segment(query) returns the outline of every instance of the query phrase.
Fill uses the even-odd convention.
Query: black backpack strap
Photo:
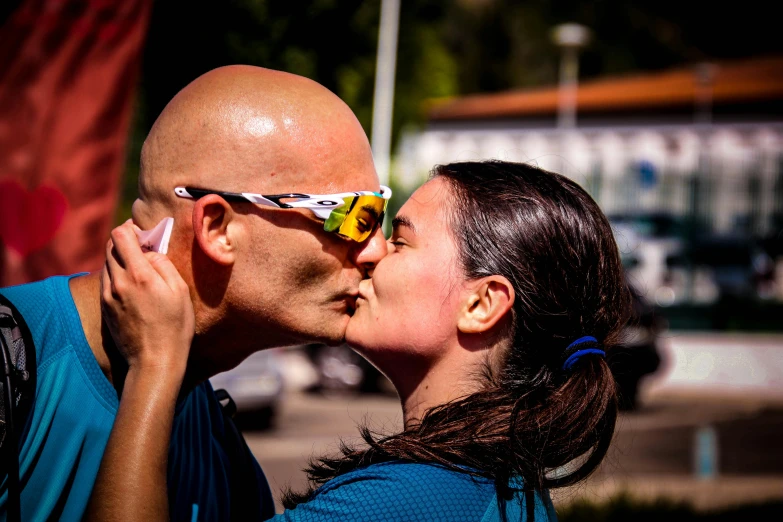
[[[29,426],[30,413],[34,402],[37,370],[35,349],[31,333],[19,312],[7,298],[0,293],[0,371],[0,428],[0,480],[7,478],[8,494],[8,520],[20,520],[19,447],[19,441],[23,439]]]
[[[37,371],[36,351],[31,333],[22,316],[15,307],[4,295],[0,293],[0,335],[2,335],[9,352],[10,362],[13,367],[12,397],[14,406],[14,422],[17,435],[20,441],[29,427],[28,422],[35,395]],[[3,442],[5,435],[5,422],[4,407],[0,406],[0,447],[4,446]],[[0,398],[5,394],[5,388],[0,389]],[[4,471],[0,465],[0,472]],[[0,400],[0,405],[5,402]]]

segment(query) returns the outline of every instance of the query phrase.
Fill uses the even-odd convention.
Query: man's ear
[[[222,197],[212,194],[196,200],[192,214],[194,237],[200,248],[210,259],[219,264],[227,266],[233,265],[236,258],[236,242],[233,236],[234,229],[232,221],[235,220],[236,215],[231,207]]]
[[[486,332],[490,330],[499,322],[508,317],[514,302],[515,296],[513,286],[504,276],[494,275],[468,283],[467,296],[459,315],[457,325],[460,332],[469,334]]]

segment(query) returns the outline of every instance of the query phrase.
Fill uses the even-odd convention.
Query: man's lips
[[[351,310],[355,310],[357,298],[359,297],[358,293],[353,293],[342,296],[342,299],[347,305]]]

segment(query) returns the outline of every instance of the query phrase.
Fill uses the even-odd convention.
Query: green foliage
[[[121,181],[121,194],[115,214],[115,225],[119,225],[131,218],[132,205],[138,192],[137,186],[139,171],[139,161],[141,150],[146,133],[146,126],[143,120],[146,114],[143,108],[143,96],[137,95],[134,106],[131,130],[125,152],[126,164],[124,175]]]
[[[464,0],[447,2],[432,0],[402,0],[401,5],[395,104],[395,140],[401,127],[423,123],[421,102],[428,98],[553,84],[557,78],[559,51],[551,41],[551,29],[557,24],[574,20],[593,29],[592,43],[582,52],[582,77],[668,67],[685,62],[783,50],[773,17],[764,16],[770,8],[759,0],[747,0],[744,9],[714,4],[709,6],[710,24],[705,24],[705,7],[697,3],[685,4],[671,0],[607,0],[550,2],[543,0]],[[370,128],[376,52],[381,0],[158,0],[155,4],[147,42],[142,86],[147,100],[145,124],[150,125],[165,104],[177,91],[198,75],[220,65],[244,63],[288,71],[315,79],[347,101],[368,132]]]
[[[666,517],[667,522],[674,522],[684,520],[694,520],[695,514],[691,508],[684,504],[661,499],[650,501],[639,501],[634,499],[626,494],[621,494],[604,503],[593,503],[585,500],[579,501],[571,505],[559,514],[559,522],[623,522],[632,520],[636,522],[656,522]]]

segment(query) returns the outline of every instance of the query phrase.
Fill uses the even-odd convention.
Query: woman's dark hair
[[[428,410],[420,420],[394,436],[379,436],[365,426],[359,427],[366,446],[355,448],[342,444],[340,457],[312,460],[307,472],[313,488],[358,467],[391,460],[426,462],[493,479],[502,498],[509,498],[509,479],[521,476],[528,491],[574,484],[594,471],[607,452],[617,417],[616,384],[605,359],[597,354],[584,355],[568,372],[562,368],[568,346],[578,338],[592,335],[605,350],[617,343],[631,306],[615,241],[608,221],[593,199],[571,179],[524,164],[491,161],[457,163],[435,167],[431,177],[447,182],[451,196],[451,226],[465,278],[471,279],[500,274],[514,286],[515,294],[511,325],[505,335],[508,347],[498,360],[486,364],[481,391]],[[309,498],[312,490],[305,494],[286,493],[283,503],[289,508]]]

